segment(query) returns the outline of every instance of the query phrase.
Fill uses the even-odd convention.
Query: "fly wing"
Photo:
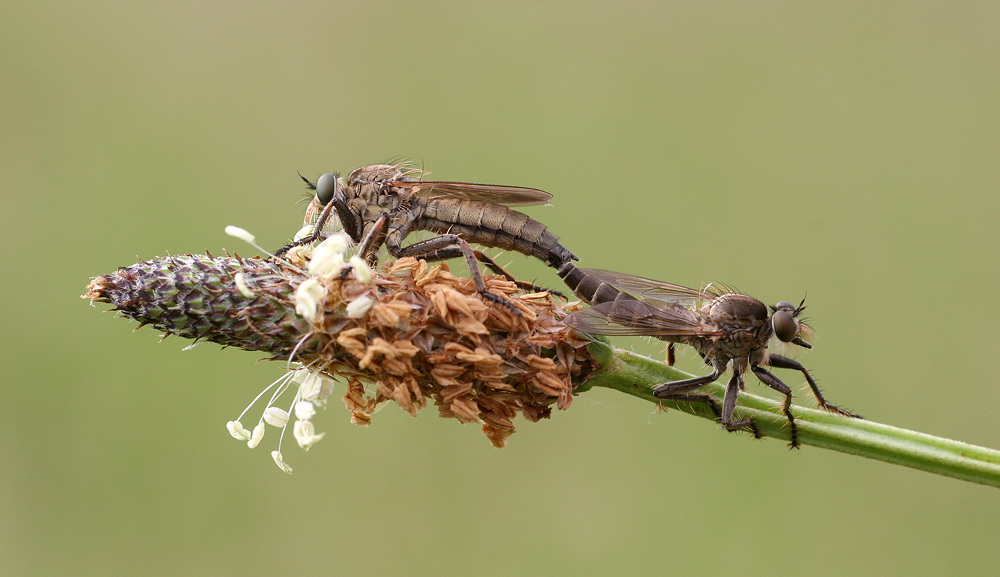
[[[709,285],[703,290],[697,290],[674,284],[612,271],[593,269],[584,269],[585,273],[599,280],[620,290],[632,293],[647,298],[685,306],[697,306],[700,302],[711,300],[727,291],[720,285]]]
[[[582,332],[604,335],[623,335],[663,337],[672,336],[721,336],[721,331],[716,327],[702,323],[694,312],[684,307],[667,303],[657,303],[653,301],[629,300],[619,300],[600,304],[572,313],[564,319],[565,324]]]
[[[418,182],[400,181],[393,181],[392,186],[397,188],[408,189],[414,194],[426,198],[453,198],[497,204],[508,206],[521,206],[547,204],[551,199],[553,195],[537,189],[513,186],[441,181],[422,181]]]

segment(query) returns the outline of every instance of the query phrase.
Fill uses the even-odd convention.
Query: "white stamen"
[[[296,312],[304,318],[310,321],[314,320],[318,313],[322,301],[325,295],[325,291],[316,278],[310,278],[300,284],[296,292]]]
[[[289,416],[287,412],[277,407],[271,407],[267,408],[264,412],[263,419],[267,424],[277,427],[284,427],[287,423]]]
[[[343,234],[333,234],[317,246],[312,255],[308,265],[308,270],[310,274],[317,276],[322,276],[331,277],[339,273],[345,263],[343,255],[348,246],[347,236]]]
[[[234,226],[225,226],[225,233],[230,236],[240,239],[252,245],[255,243],[255,236],[242,228]]]
[[[279,468],[284,472],[290,474],[292,473],[292,468],[283,461],[280,451],[271,451],[271,456]]]
[[[356,277],[359,283],[367,284],[371,281],[372,272],[366,261],[357,255],[353,255],[349,261],[355,272]]]
[[[260,442],[264,434],[265,430],[265,425],[263,421],[261,421],[255,427],[251,435],[251,437],[247,442],[248,447],[252,449],[256,447]]]
[[[228,226],[225,229],[226,234],[242,240],[246,242],[261,252],[274,259],[294,267],[294,265],[270,252],[255,243],[255,236],[240,227]]]
[[[308,260],[315,248],[310,245],[300,245],[292,248],[286,253],[286,256],[289,261],[295,265],[301,267],[305,267]]]
[[[323,248],[330,251],[342,254],[345,253],[350,244],[350,239],[345,233],[337,233],[331,235],[320,244],[317,249]]]
[[[296,242],[311,235],[313,233],[314,225],[304,225],[294,236],[292,240]]]
[[[331,278],[339,274],[345,265],[343,254],[326,251],[321,251],[318,249],[313,252],[310,258],[307,268],[310,274],[319,277]]]
[[[335,383],[333,379],[321,371],[305,369],[301,369],[295,372],[294,381],[300,383],[299,390],[299,398],[305,401],[316,402],[321,402],[333,392]]]
[[[346,316],[349,318],[360,318],[370,309],[374,301],[370,297],[364,296],[360,296],[346,306]]]
[[[251,438],[251,432],[244,428],[239,421],[229,421],[226,426],[229,432],[236,440],[247,441]]]
[[[259,393],[243,411],[239,416],[236,422],[238,423],[256,402],[270,389],[277,386],[280,391],[284,391],[287,387],[290,380],[292,380],[294,373],[286,373],[280,377]]]
[[[237,287],[240,293],[244,296],[248,298],[254,298],[254,294],[247,284],[244,273],[239,272],[234,275],[234,280]]]
[[[300,447],[307,450],[314,444],[323,438],[326,433],[316,434],[313,423],[308,420],[297,420],[294,425],[293,430],[293,434]]]
[[[306,401],[300,401],[294,404],[294,413],[297,420],[309,420],[316,414],[315,407],[312,402]]]

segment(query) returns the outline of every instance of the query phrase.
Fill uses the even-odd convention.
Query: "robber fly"
[[[399,165],[372,165],[356,169],[344,179],[334,174],[324,174],[313,183],[303,177],[309,188],[316,192],[306,212],[306,224],[315,221],[312,234],[278,251],[279,255],[293,246],[307,243],[320,238],[328,221],[337,217],[345,232],[359,245],[358,255],[370,262],[376,262],[379,248],[385,246],[390,254],[396,258],[410,256],[432,261],[463,256],[467,262],[477,290],[484,298],[510,306],[506,301],[487,292],[478,269],[477,260],[527,290],[541,290],[533,284],[517,281],[483,252],[470,248],[469,243],[515,251],[541,259],[556,269],[569,260],[577,260],[544,225],[507,207],[546,204],[551,198],[550,194],[536,189],[510,186],[441,181],[421,181],[417,179],[422,172]],[[402,241],[416,229],[439,233],[435,237],[405,246]]]
[[[743,374],[749,369],[761,382],[786,396],[780,408],[789,422],[791,446],[798,447],[797,427],[790,409],[792,390],[764,367],[791,369],[803,372],[820,408],[850,417],[860,417],[826,402],[817,385],[807,370],[795,360],[768,351],[768,341],[773,337],[784,343],[811,348],[806,340],[813,333],[798,317],[804,309],[804,301],[797,307],[788,302],[779,302],[770,309],[757,299],[719,285],[710,285],[700,290],[610,271],[578,268],[568,261],[557,272],[576,294],[594,306],[573,313],[565,319],[566,324],[583,332],[606,335],[639,335],[652,336],[668,342],[668,360],[674,343],[692,346],[713,370],[709,375],[660,384],[652,388],[655,396],[669,400],[707,402],[727,430],[748,429],[760,436],[751,419],[733,421],[738,391],[744,388]],[[733,373],[726,387],[721,411],[708,394],[691,394],[696,389],[715,381],[730,367]]]

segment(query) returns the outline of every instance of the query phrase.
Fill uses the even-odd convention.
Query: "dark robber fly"
[[[826,402],[817,385],[807,370],[793,359],[768,352],[768,342],[772,336],[785,343],[811,348],[806,339],[813,333],[798,317],[804,308],[804,300],[798,307],[783,301],[769,308],[756,299],[719,285],[710,285],[700,290],[610,271],[578,268],[568,261],[557,272],[575,293],[593,306],[573,313],[565,319],[566,324],[583,332],[606,335],[637,335],[652,336],[668,342],[668,362],[672,363],[672,348],[675,342],[693,347],[712,370],[711,374],[657,385],[653,389],[654,395],[662,399],[707,402],[727,430],[747,429],[760,436],[751,419],[733,421],[738,391],[744,388],[743,374],[749,369],[763,383],[786,396],[780,410],[788,418],[792,448],[799,445],[795,420],[790,410],[792,390],[764,367],[801,370],[821,408],[850,417],[860,417]],[[727,385],[721,410],[708,394],[692,394],[693,390],[715,381],[731,366],[733,373]]]
[[[467,260],[476,289],[484,298],[510,306],[505,300],[487,292],[478,270],[477,260],[525,289],[540,290],[536,285],[517,281],[485,254],[470,247],[469,243],[515,251],[541,259],[555,268],[571,260],[577,260],[544,225],[507,207],[545,204],[552,198],[550,194],[536,189],[510,186],[441,181],[419,181],[420,171],[397,165],[370,165],[353,170],[345,180],[334,174],[324,174],[313,183],[303,177],[309,188],[316,191],[306,213],[306,223],[315,222],[312,234],[278,251],[282,253],[294,246],[311,242],[323,236],[323,227],[334,218],[339,219],[342,228],[359,246],[359,256],[374,263],[383,244],[393,257],[411,256],[431,261],[462,257]],[[405,246],[402,241],[416,229],[439,233],[435,237]]]

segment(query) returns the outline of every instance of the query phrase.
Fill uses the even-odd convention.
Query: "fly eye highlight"
[[[771,320],[775,335],[781,342],[791,342],[796,339],[799,329],[799,323],[795,318],[791,311],[795,310],[789,303],[781,302],[775,307],[777,309],[772,316]]]
[[[320,176],[317,180],[315,186],[316,196],[317,200],[321,206],[325,206],[332,200],[336,193],[339,184],[335,175],[330,173],[327,173]]]

